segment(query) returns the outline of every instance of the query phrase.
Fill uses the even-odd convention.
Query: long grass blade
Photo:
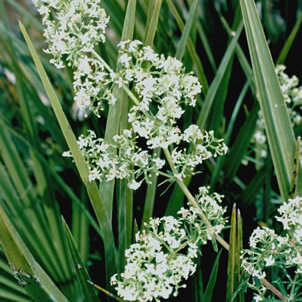
[[[229,239],[229,243],[230,247],[228,255],[227,279],[226,301],[226,302],[230,301],[237,284],[236,267],[236,258],[237,254],[236,253],[238,241],[237,243],[237,230],[236,207],[235,203],[232,210],[231,221],[231,226]]]
[[[106,258],[106,266],[109,277],[116,270],[115,251],[116,251],[110,218],[106,208],[105,203],[101,195],[95,182],[90,182],[88,175],[88,168],[77,143],[77,141],[73,132],[63,111],[57,96],[49,80],[44,68],[24,26],[20,22],[20,27],[25,39],[34,61],[44,86],[47,92],[50,101],[65,138],[73,157],[81,178],[86,188],[93,207],[102,231],[105,248]]]
[[[265,127],[269,145],[271,152],[280,192],[283,199],[286,200],[288,196],[292,170],[292,166],[295,150],[295,139],[292,127],[289,118],[287,109],[281,91],[274,68],[274,66],[257,11],[254,1],[246,0],[240,0],[245,29],[254,72],[258,96],[265,123]],[[302,173],[298,177],[297,192],[301,195],[302,187]]]
[[[284,64],[284,63],[293,44],[301,25],[302,21],[302,14],[301,12],[295,24],[282,49],[276,62],[276,64]]]
[[[208,92],[202,106],[202,110],[201,111],[198,119],[197,124],[201,129],[205,128],[206,123],[208,119],[209,115],[211,109],[216,95],[220,85],[222,81],[230,61],[231,60],[240,35],[243,27],[243,24],[241,23],[238,28],[236,32],[236,34],[233,38],[220,64],[214,79],[211,84],[209,88]]]
[[[197,75],[201,84],[202,84],[203,88],[203,92],[204,96],[207,92],[208,88],[208,81],[206,76],[204,70],[202,63],[197,53],[194,45],[190,37],[189,36],[187,47],[188,47],[188,51],[190,55],[195,66]],[[167,3],[173,15],[180,30],[183,31],[185,26],[183,21],[177,9],[174,4],[171,0],[166,0]]]
[[[73,265],[76,272],[76,274],[81,286],[82,292],[85,298],[85,301],[90,302],[98,301],[97,300],[97,296],[94,289],[87,281],[91,279],[85,266],[81,258],[74,239],[68,226],[64,220],[63,219],[63,223],[66,237],[68,241],[69,249],[70,249],[73,261]]]
[[[158,22],[162,3],[162,0],[155,0],[154,3],[150,0],[149,5],[146,28],[145,31],[144,44],[152,46],[157,29]],[[151,18],[150,16],[151,13]]]
[[[185,53],[187,42],[188,44],[188,39],[192,28],[193,22],[195,17],[199,2],[198,0],[194,0],[191,5],[190,8],[189,14],[181,36],[181,38],[178,44],[175,56],[177,59],[182,60],[183,57]]]
[[[234,127],[236,119],[245,97],[249,87],[249,83],[247,82],[244,86],[239,96],[235,106],[227,128],[227,130],[225,134],[224,139],[226,145],[229,145],[230,139],[233,132]],[[212,188],[215,184],[222,169],[223,165],[225,161],[225,157],[219,157],[217,160],[216,165],[212,174],[211,179],[211,186]]]
[[[241,127],[238,134],[227,155],[225,161],[225,174],[226,178],[233,179],[237,173],[240,166],[242,160],[248,148],[256,127],[256,122],[258,117],[258,113],[259,107],[258,103],[255,103],[253,107],[249,113],[245,121]]]
[[[236,266],[235,266],[237,277],[238,275],[238,280],[237,289],[243,281],[243,277],[241,265],[241,252],[243,248],[243,234],[242,221],[242,217],[239,209],[237,209],[237,237],[236,256]],[[238,298],[238,302],[243,302],[245,301],[243,288],[241,288],[239,294]]]
[[[17,232],[2,209],[0,211],[0,240],[6,256],[14,273],[30,296],[36,301],[59,301],[66,302],[68,301],[58,288],[55,285],[48,276],[34,259]]]
[[[220,250],[216,257],[214,264],[211,271],[210,275],[205,292],[203,297],[202,302],[211,302],[214,291],[217,278],[218,274],[219,262],[222,250]]]
[[[113,93],[117,101],[114,105],[110,106],[107,119],[104,140],[109,143],[112,142],[114,136],[119,133],[120,129],[127,128],[128,104],[128,99],[127,94],[116,85],[113,89]],[[130,0],[128,3],[123,29],[121,40],[123,41],[128,40],[132,40],[134,31],[136,6],[136,0]],[[112,218],[112,212],[114,191],[115,181],[113,180],[109,182],[102,182],[100,185],[100,191],[102,192],[107,212],[108,212],[110,222]]]

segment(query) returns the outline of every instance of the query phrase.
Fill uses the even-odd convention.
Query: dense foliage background
[[[47,62],[50,57],[41,50],[46,47],[42,33],[43,29],[38,14],[30,1],[0,0],[0,209],[8,218],[16,237],[20,237],[29,253],[70,301],[82,301],[83,297],[79,289],[80,283],[76,276],[61,217],[67,222],[83,263],[87,268],[93,282],[109,289],[109,275],[105,273],[105,260],[103,243],[100,237],[100,230],[85,188],[73,163],[61,155],[68,148],[18,25],[18,20],[22,21],[37,50],[74,133],[78,136],[89,129],[94,129],[99,136],[104,137],[109,109],[105,107],[104,118],[98,120],[92,113],[86,120],[73,101],[72,82],[72,69],[59,71]],[[243,222],[243,239],[245,247],[252,230],[258,225],[275,225],[272,219],[281,200],[270,151],[261,168],[257,163],[254,148],[251,141],[256,125],[258,107],[246,37],[243,30],[236,48],[230,45],[231,40],[242,19],[239,1],[212,0],[200,0],[194,14],[190,13],[191,0],[163,1],[137,0],[133,38],[147,42],[159,53],[173,56],[182,52],[182,59],[187,71],[193,70],[199,78],[203,87],[198,106],[186,112],[183,121],[183,128],[198,120],[206,100],[211,98],[209,111],[202,128],[215,131],[217,137],[224,138],[230,149],[225,157],[210,161],[203,165],[201,174],[197,174],[188,185],[194,194],[200,185],[210,185],[212,190],[224,195],[229,217],[234,203],[240,209]],[[289,75],[302,76],[300,59],[302,34],[299,30],[302,19],[302,0],[262,0],[256,1],[258,10],[274,62],[285,64]],[[133,192],[133,207],[121,210],[120,201],[121,188],[117,185],[114,194],[112,224],[121,259],[128,244],[123,242],[121,231],[123,223],[131,225],[130,236],[133,241],[133,235],[150,216],[174,215],[184,203],[184,195],[174,184],[170,186],[159,177],[157,181],[158,187],[144,185],[137,191]],[[227,253],[223,250],[217,266],[213,266],[217,255],[210,244],[203,248],[197,273],[189,280],[187,288],[181,290],[179,296],[171,301],[206,301],[203,294],[212,271],[210,283],[215,288],[212,301],[220,301],[222,293],[226,291],[227,269]],[[128,0],[103,0],[103,5],[111,19],[106,44],[99,47],[98,51],[111,67],[115,66],[118,55],[116,45],[121,39]],[[0,301],[31,301],[29,293],[14,281],[20,274],[10,269],[2,249],[0,249]],[[193,18],[193,23],[184,44],[180,45],[184,26],[189,18]],[[297,137],[301,133],[302,124],[294,129]],[[98,291],[99,300],[104,300],[106,295]],[[22,276],[24,285],[33,282]],[[250,293],[246,294],[246,302],[251,299]],[[25,250],[17,246],[18,253]],[[228,231],[223,235],[228,239]],[[217,279],[214,272],[217,267]]]

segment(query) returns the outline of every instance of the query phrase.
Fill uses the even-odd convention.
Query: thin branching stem
[[[212,229],[213,227],[211,223],[207,217],[204,213],[200,208],[194,197],[188,188],[185,184],[182,179],[176,178],[176,181],[179,186],[193,207],[197,209],[200,217],[204,222],[208,229]],[[263,285],[264,285],[283,301],[288,301],[288,299],[276,288],[268,281],[264,277],[261,281]],[[165,155],[173,174],[177,175],[178,173],[172,159],[170,152],[167,148],[163,149]],[[137,105],[140,103],[136,96],[135,96],[125,84],[122,85],[123,90],[127,93],[131,100]],[[229,244],[218,234],[214,234],[216,240],[229,252]],[[114,72],[108,64],[93,50],[92,52],[95,57],[99,60],[110,73]]]
[[[114,73],[113,69],[109,66],[103,58],[99,55],[97,53],[95,50],[92,50],[92,54],[100,61],[107,70],[110,73]],[[137,98],[136,97],[125,84],[122,84],[122,86],[123,90],[127,93],[129,97],[134,103],[134,104],[138,105],[140,104]]]
[[[198,211],[199,215],[209,229],[213,228],[212,224],[211,223],[203,212],[200,208],[194,197],[185,184],[181,179],[177,178],[176,182],[179,186],[189,201],[192,205],[194,207],[199,210]],[[264,278],[262,279],[261,280],[262,284],[264,285],[283,301],[288,301],[288,299],[276,288],[268,281]],[[174,175],[177,175],[178,173],[173,162],[171,155],[168,149],[163,149],[168,162],[172,171]],[[229,245],[220,235],[216,234],[215,233],[215,237],[218,242],[228,251],[229,251]]]

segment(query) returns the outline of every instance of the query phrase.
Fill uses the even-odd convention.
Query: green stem
[[[179,186],[189,201],[194,208],[198,209],[198,213],[201,218],[204,222],[208,229],[212,229],[213,227],[211,223],[203,212],[200,208],[194,197],[189,190],[182,179],[176,178],[176,181]],[[286,297],[277,289],[269,282],[265,278],[260,281],[277,296],[283,301],[288,301]],[[163,150],[172,171],[174,175],[178,174],[174,164],[169,150],[165,148]],[[122,87],[132,101],[137,105],[140,103],[136,96],[131,92],[127,86],[123,84]],[[229,245],[219,234],[214,234],[217,241],[229,252]],[[93,50],[92,52],[95,57],[100,61],[109,72],[114,72],[108,64]]]
[[[209,229],[213,227],[211,223],[201,209],[193,196],[187,187],[181,179],[177,178],[176,182],[177,182],[179,186],[191,204],[191,205],[197,209],[198,209],[198,213],[201,218]],[[276,288],[268,281],[264,278],[262,279],[261,280],[262,284],[264,285],[283,301],[288,302],[289,302],[285,296]],[[178,174],[174,164],[170,153],[168,149],[163,149],[165,155],[172,171],[174,175]],[[220,235],[216,234],[215,233],[215,237],[218,242],[228,251],[229,251],[229,245]]]
[[[290,296],[288,302],[293,301],[294,301],[294,297],[295,299],[294,295],[295,287],[297,283],[296,280],[297,282],[297,278],[298,274],[296,272],[294,279],[292,283],[293,284],[290,292]]]
[[[211,223],[206,216],[199,206],[195,199],[187,187],[181,179],[177,178],[176,181],[177,183],[184,193],[189,201],[192,205],[194,208],[198,209],[198,213],[201,218],[204,222],[208,229],[212,229],[213,227]],[[174,175],[178,174],[174,164],[170,153],[168,149],[163,149],[165,155],[172,171]],[[229,251],[229,245],[220,235],[216,234],[215,233],[215,237],[218,242],[228,251]]]
[[[122,86],[123,90],[127,93],[130,99],[137,105],[141,104],[140,103],[138,99],[136,97],[124,83]],[[100,61],[107,70],[108,72],[113,73],[114,73],[113,69],[106,63],[100,55],[99,56],[95,50],[92,50],[92,54]]]

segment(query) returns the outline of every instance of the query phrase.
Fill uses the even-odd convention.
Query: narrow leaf
[[[207,285],[202,302],[210,302],[212,301],[212,297],[214,290],[217,278],[219,265],[219,262],[222,250],[220,250],[216,257],[214,264],[212,268],[211,272]]]
[[[211,109],[216,95],[219,87],[222,81],[230,61],[231,60],[240,35],[243,27],[243,24],[241,23],[236,32],[236,34],[233,38],[220,64],[214,79],[211,84],[208,91],[205,99],[202,106],[202,109],[199,116],[197,123],[198,126],[202,129],[204,128],[208,119],[209,115]]]
[[[178,44],[175,56],[177,59],[182,60],[183,57],[185,52],[186,47],[188,40],[192,27],[195,15],[196,15],[197,8],[198,6],[199,0],[193,0],[193,3],[191,4],[189,13],[184,29],[182,33],[181,38]]]
[[[292,170],[292,166],[295,150],[295,139],[285,102],[282,95],[275,71],[274,65],[272,59],[261,24],[254,1],[248,0],[240,0],[240,1],[247,39],[255,77],[258,97],[263,114],[266,132],[276,174],[280,192],[283,199],[286,200],[288,196]],[[302,188],[302,174],[299,172],[297,188],[297,192],[301,194]]]
[[[30,296],[36,301],[46,301],[44,302],[59,301],[66,302],[68,301],[40,266],[34,259],[17,232],[2,209],[0,209],[0,236],[1,244],[15,276],[24,287]]]
[[[106,258],[106,267],[109,276],[116,270],[115,253],[116,250],[112,231],[111,222],[103,199],[95,182],[93,181],[89,182],[88,171],[88,167],[77,143],[77,141],[63,110],[58,98],[49,80],[44,68],[24,26],[20,22],[20,28],[23,34],[36,66],[44,86],[47,92],[48,96],[69,148],[73,156],[73,158],[82,180],[86,187],[90,199],[102,231],[105,248]]]
[[[207,92],[208,88],[208,83],[204,70],[202,63],[198,55],[194,45],[190,37],[189,36],[187,47],[188,47],[188,51],[196,68],[196,72],[199,80],[203,88],[202,92],[203,92],[204,96]],[[166,0],[167,3],[175,19],[180,30],[183,31],[185,26],[181,17],[179,14],[177,9],[171,0]]]
[[[160,13],[161,6],[162,4],[162,0],[154,0],[155,3],[154,4],[150,4],[154,1],[150,1],[149,6],[150,6],[150,10],[148,10],[148,14],[150,14],[152,10],[152,13],[151,17],[150,19],[150,15],[148,15],[146,30],[144,40],[144,44],[152,46],[153,42],[157,29],[158,21]],[[153,11],[152,9],[153,7]]]
[[[292,45],[296,37],[301,25],[302,21],[302,14],[301,12],[294,26],[283,47],[281,51],[277,60],[276,65],[279,64],[284,64]]]
[[[230,237],[229,242],[230,247],[228,255],[227,279],[227,281],[226,302],[231,301],[231,298],[236,287],[237,282],[236,275],[236,259],[237,239],[237,234],[236,209],[236,205],[234,204],[232,212],[231,221]]]
[[[82,260],[78,251],[73,237],[69,228],[64,219],[63,218],[63,222],[65,233],[71,253],[73,261],[73,265],[76,272],[77,277],[80,283],[84,297],[85,297],[85,301],[90,302],[92,302],[97,301],[97,297],[93,287],[92,287],[87,281],[91,279],[85,266],[82,261]]]

